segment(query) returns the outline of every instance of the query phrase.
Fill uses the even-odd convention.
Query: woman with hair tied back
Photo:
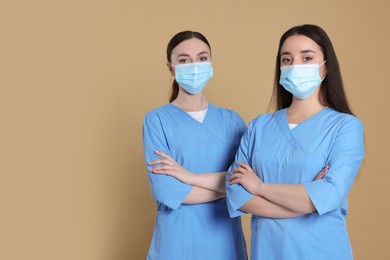
[[[225,185],[226,171],[233,162],[241,137],[247,127],[241,117],[234,111],[209,104],[202,90],[213,75],[210,44],[201,33],[190,31],[184,31],[175,35],[170,41],[167,48],[167,65],[171,75],[175,77],[170,103],[147,113],[144,119],[143,132],[144,151],[147,164],[149,182],[152,195],[157,204],[157,213],[153,236],[147,258],[151,260],[236,260],[247,259],[246,246],[242,230],[240,217],[230,218],[227,210]]]
[[[267,259],[306,260],[344,260],[353,258],[346,225],[347,207],[347,196],[355,179],[364,156],[363,124],[351,113],[345,94],[339,66],[331,41],[323,29],[314,25],[303,25],[291,28],[281,36],[277,53],[274,88],[272,100],[275,104],[276,112],[262,115],[251,121],[241,141],[234,163],[228,171],[226,186],[228,209],[232,218],[247,213],[252,214],[251,227],[251,260]]]

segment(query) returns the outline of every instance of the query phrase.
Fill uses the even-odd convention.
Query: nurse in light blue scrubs
[[[185,31],[177,34],[170,40],[167,49],[167,65],[171,74],[175,77],[172,96],[168,104],[148,112],[144,118],[143,133],[144,148],[151,193],[157,204],[157,213],[153,236],[147,258],[151,260],[238,260],[247,259],[246,246],[242,230],[240,217],[230,218],[225,199],[226,192],[225,187],[226,171],[233,162],[241,138],[246,128],[244,121],[236,112],[210,104],[202,90],[213,75],[210,46],[206,38],[198,32]]]
[[[246,213],[252,214],[251,227],[251,260],[314,260],[345,260],[353,258],[346,225],[347,210],[347,196],[355,179],[364,156],[363,125],[354,115],[349,107],[345,94],[339,66],[331,41],[323,29],[314,25],[303,25],[291,28],[281,37],[277,54],[273,101],[277,112],[261,115],[251,121],[243,137],[233,165],[229,169],[226,186],[228,207],[231,217],[236,217]]]

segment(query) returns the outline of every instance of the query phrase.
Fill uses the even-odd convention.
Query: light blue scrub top
[[[246,246],[242,230],[240,217],[230,218],[228,212],[225,198],[220,199],[212,202],[199,204],[181,204],[191,190],[193,186],[185,184],[174,178],[166,175],[159,175],[148,172],[148,175],[152,197],[157,201],[157,214],[153,236],[147,259],[172,260],[236,260],[247,259]],[[228,167],[233,163],[235,154],[246,127],[244,121],[236,112],[209,104],[207,113],[203,123],[198,122],[184,111],[171,104],[167,104],[150,112],[144,117],[143,136],[146,163],[158,158],[153,151],[158,150],[166,153],[186,169],[194,173],[217,172],[227,171]]]
[[[265,183],[290,184],[304,184],[308,194],[318,212],[295,218],[282,219],[268,218],[252,215],[251,226],[252,233],[251,240],[251,260],[267,259],[310,260],[336,260],[353,258],[346,226],[347,206],[347,195],[354,181],[364,155],[363,128],[361,123],[356,117],[325,108],[293,129],[289,128],[286,116],[286,109],[280,110],[273,114],[262,115],[250,122],[247,130],[242,139],[235,161],[249,164]],[[249,193],[239,184],[227,185],[227,197],[228,209],[232,218],[245,213],[239,210],[253,195]],[[330,166],[329,170],[323,180],[313,181],[316,176],[326,165]],[[234,163],[229,170],[239,167]],[[227,178],[232,175],[229,171]]]

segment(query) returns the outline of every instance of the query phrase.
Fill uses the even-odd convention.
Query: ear
[[[324,72],[324,76],[323,77],[325,78],[327,74],[328,76],[328,70],[327,63],[324,63],[323,66],[324,66],[323,70]]]
[[[167,61],[167,66],[172,76],[175,76],[174,68],[172,64],[168,62]]]
[[[327,58],[326,60],[324,56],[324,68],[326,73],[328,73],[328,63]]]

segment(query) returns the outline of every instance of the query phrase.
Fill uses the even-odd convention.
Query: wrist
[[[187,172],[187,180],[186,184],[192,185],[194,186],[198,186],[195,184],[197,184],[199,176],[197,175],[199,174],[193,174],[192,172],[188,171]]]
[[[264,189],[266,185],[264,182],[259,182],[257,186],[256,192],[257,193],[253,195],[259,196],[263,196],[264,192]]]

